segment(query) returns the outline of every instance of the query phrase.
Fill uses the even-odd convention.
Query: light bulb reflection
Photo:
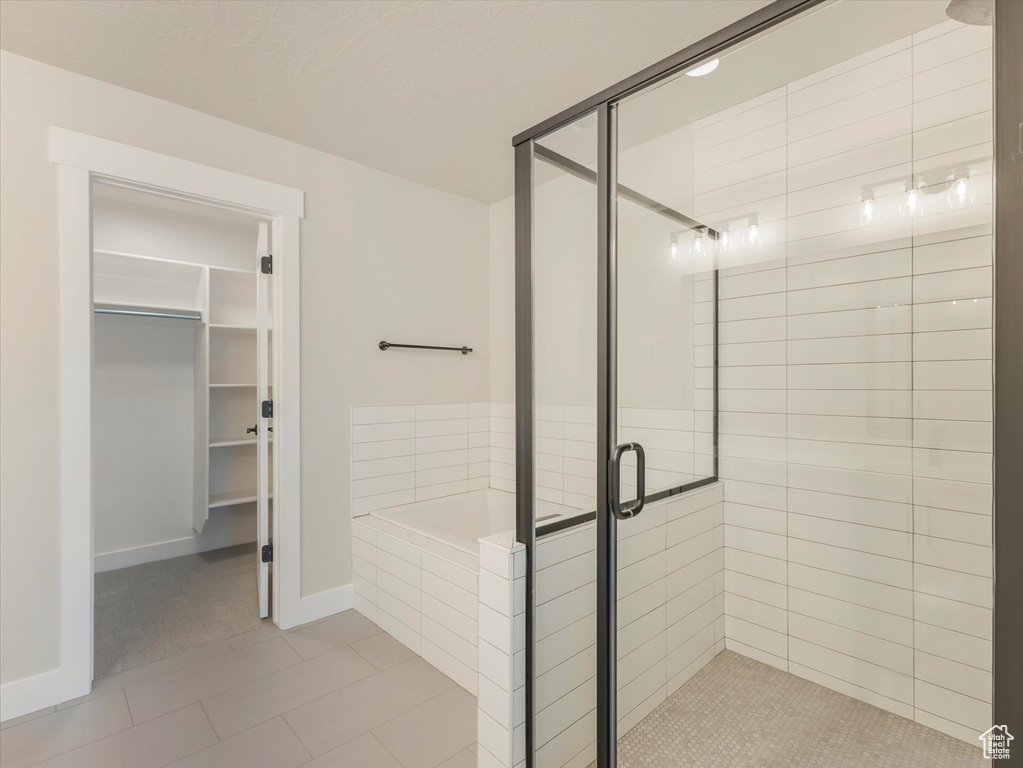
[[[677,262],[679,253],[679,249],[677,237],[672,236],[670,243],[670,252],[669,261],[673,264]]]
[[[874,221],[876,213],[876,207],[873,192],[869,190],[865,190],[861,196],[861,215],[860,217],[861,225],[871,225]]]
[[[955,208],[963,207],[974,203],[974,192],[973,185],[970,181],[970,174],[969,169],[957,169],[953,174],[951,178],[951,183],[948,192],[948,202],[950,207]]]
[[[704,244],[704,236],[702,232],[695,232],[693,236],[692,247],[692,255],[697,258],[703,256]]]
[[[750,217],[747,233],[747,239],[750,246],[756,246],[759,242],[759,232],[758,219],[755,217]]]
[[[920,186],[917,182],[907,182],[905,189],[905,196],[900,205],[900,213],[902,217],[910,217],[919,215],[923,209],[923,195]]]

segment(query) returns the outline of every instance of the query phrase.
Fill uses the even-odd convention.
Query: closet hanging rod
[[[442,346],[403,344],[392,343],[385,341],[379,341],[378,348],[385,352],[390,347],[399,348],[422,349],[450,351],[457,351],[464,355],[468,355],[474,349],[464,346],[460,347]]]
[[[99,307],[94,307],[94,313],[108,315],[141,317],[198,321],[202,319],[201,312],[189,313],[182,312],[178,313],[140,310],[118,309]]]

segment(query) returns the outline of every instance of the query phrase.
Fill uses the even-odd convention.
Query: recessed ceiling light
[[[719,66],[719,59],[716,58],[699,66],[685,73],[687,76],[694,77],[700,77],[708,74],[714,71]]]

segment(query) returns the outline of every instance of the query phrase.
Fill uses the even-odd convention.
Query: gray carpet
[[[99,679],[165,658],[260,627],[269,620],[259,619],[256,577],[256,545],[252,543],[95,574],[95,617],[94,677]]]

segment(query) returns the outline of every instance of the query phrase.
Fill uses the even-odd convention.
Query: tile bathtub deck
[[[4,723],[0,732],[0,767],[136,768],[275,768],[359,766],[363,768],[467,768],[474,766],[476,699],[355,611],[350,611],[286,632],[268,626],[96,682],[90,696]]]

